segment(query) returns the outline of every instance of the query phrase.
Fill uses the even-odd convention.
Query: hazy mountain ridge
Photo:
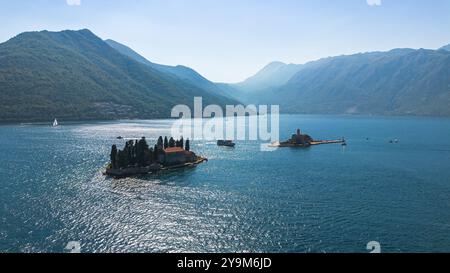
[[[194,96],[202,96],[205,103],[234,104],[236,101],[197,87],[170,74],[165,73],[136,61],[120,53],[88,30],[52,32],[45,31],[23,33],[0,45],[0,121],[25,121],[50,120],[56,117],[69,120],[99,119],[148,118],[160,118],[169,117],[171,108],[177,104],[192,105]]]
[[[283,113],[334,114],[362,114],[385,115],[427,115],[446,116],[450,115],[450,52],[442,50],[406,49],[395,49],[388,52],[373,52],[327,58],[305,64],[287,83],[279,87],[271,88],[240,97],[247,103],[270,104],[279,104]]]
[[[285,84],[298,72],[302,69],[302,65],[291,64],[287,64],[280,62],[272,62],[266,66],[255,75],[249,78],[243,82],[233,85],[234,87],[242,90],[248,92],[256,92],[258,91],[281,86]]]

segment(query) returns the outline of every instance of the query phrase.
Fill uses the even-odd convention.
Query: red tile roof
[[[186,152],[183,148],[177,147],[171,147],[173,148],[168,148],[164,150],[166,154],[167,153],[182,153]]]

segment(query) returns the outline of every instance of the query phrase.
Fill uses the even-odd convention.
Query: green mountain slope
[[[68,120],[144,118],[158,118],[169,117],[171,108],[178,104],[192,105],[194,96],[202,96],[205,103],[227,104],[236,102],[223,96],[217,95],[181,80],[177,77],[160,71],[136,61],[120,53],[88,30],[52,32],[45,31],[23,33],[0,45],[0,121],[32,121],[51,120],[55,117]]]
[[[171,66],[158,64],[151,62],[127,46],[117,42],[113,40],[106,40],[105,42],[112,47],[121,53],[156,70],[160,71],[160,72],[173,75],[186,82],[204,90],[213,93],[217,95],[222,94],[220,89],[213,83],[205,78],[194,70],[188,67],[179,65],[177,66]]]
[[[261,93],[251,98],[249,102],[279,104],[283,112],[294,113],[343,114],[405,115],[427,115],[446,116],[450,115],[450,52],[442,50],[429,50],[397,49],[387,52],[377,52],[329,58],[305,64],[285,85]]]

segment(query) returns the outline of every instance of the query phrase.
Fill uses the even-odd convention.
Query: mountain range
[[[285,64],[279,62],[271,63],[254,76],[241,83],[226,86],[236,98],[248,104],[279,104],[283,113],[324,114],[354,114],[377,115],[415,115],[450,116],[450,52],[449,45],[438,50],[412,49],[396,49],[386,52],[373,52],[327,58],[301,65]]]
[[[170,117],[172,107],[178,104],[192,105],[194,96],[202,96],[205,104],[236,104],[237,101],[226,96],[219,89],[211,90],[208,85],[214,85],[188,67],[168,67],[151,63],[142,58],[121,53],[118,44],[111,41],[104,41],[85,28],[79,31],[51,32],[47,31],[23,33],[0,45],[0,121],[49,121],[56,117],[63,120],[118,119],[134,119],[165,118]]]
[[[450,51],[450,44],[445,46],[444,46],[439,49],[443,50]]]
[[[326,58],[303,64],[270,63],[255,75],[238,84],[216,83],[210,81],[191,68],[184,66],[171,66],[153,63],[125,45],[113,40],[103,40],[88,30],[52,32],[46,31],[23,33],[0,45],[0,122],[51,121],[56,117],[62,120],[144,119],[169,117],[172,107],[178,104],[192,105],[194,96],[202,96],[205,104],[234,105],[242,102],[246,104],[279,104],[282,113],[391,115],[415,115],[450,116],[450,45],[435,50],[417,49],[396,49],[386,52],[372,52]]]

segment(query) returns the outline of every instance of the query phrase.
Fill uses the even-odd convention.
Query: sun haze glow
[[[67,5],[72,6],[80,6],[81,4],[81,0],[66,0]]]

